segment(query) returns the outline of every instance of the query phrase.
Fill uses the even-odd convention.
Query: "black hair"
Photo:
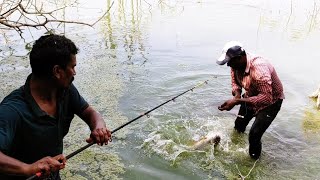
[[[75,55],[78,53],[78,49],[72,41],[64,36],[51,34],[42,36],[37,40],[35,42],[31,51],[30,56],[30,63],[32,70],[32,74],[38,77],[45,78],[49,78],[53,76],[53,68],[56,64],[65,69],[67,65],[71,60],[71,55]]]

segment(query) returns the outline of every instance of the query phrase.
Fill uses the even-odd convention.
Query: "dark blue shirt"
[[[5,154],[26,163],[32,163],[46,156],[54,156],[63,153],[63,137],[68,133],[71,122],[75,114],[78,115],[82,113],[88,106],[88,104],[79,93],[73,84],[67,89],[63,90],[59,93],[57,104],[57,110],[58,112],[56,117],[51,116],[42,110],[40,108],[32,96],[30,90],[30,74],[26,81],[25,85],[14,91],[6,97],[3,100],[0,105],[0,151]]]

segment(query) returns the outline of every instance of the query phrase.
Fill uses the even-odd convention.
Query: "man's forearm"
[[[106,126],[101,114],[96,111],[94,111],[91,116],[90,119],[90,126],[91,130],[98,128],[102,128],[106,127]]]
[[[28,165],[20,161],[8,156],[4,154],[0,151],[0,172],[5,174],[20,175],[26,175],[26,167]]]
[[[81,118],[87,123],[91,130],[98,128],[102,128],[106,127],[106,126],[101,114],[93,109],[93,108],[89,106],[83,113]]]
[[[249,98],[238,98],[234,101],[236,101],[236,105],[242,104],[243,103],[247,103],[247,105],[252,105],[252,100],[251,102]]]

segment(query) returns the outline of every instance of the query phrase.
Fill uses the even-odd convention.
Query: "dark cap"
[[[231,41],[227,43],[226,43],[222,51],[222,54],[216,62],[217,64],[222,65],[223,65],[230,61],[230,59],[234,58],[235,57],[239,56],[244,52],[242,44],[236,41]]]

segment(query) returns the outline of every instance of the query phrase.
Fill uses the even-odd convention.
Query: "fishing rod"
[[[199,87],[205,84],[208,84],[208,82],[210,79],[207,80],[201,83],[199,83],[191,88],[179,94],[168,100],[144,113],[133,119],[127,122],[122,125],[111,131],[111,135],[112,134],[116,132],[126,126],[139,119],[144,116],[148,115],[151,112],[172,101],[174,102],[176,98],[177,98],[185,94],[190,91],[193,91],[194,89]],[[82,147],[66,156],[66,159],[69,159],[96,143],[94,142],[92,142]],[[34,175],[26,179],[27,180],[31,180],[42,175],[42,172],[39,172]],[[212,79],[217,77],[218,76],[213,76]]]

